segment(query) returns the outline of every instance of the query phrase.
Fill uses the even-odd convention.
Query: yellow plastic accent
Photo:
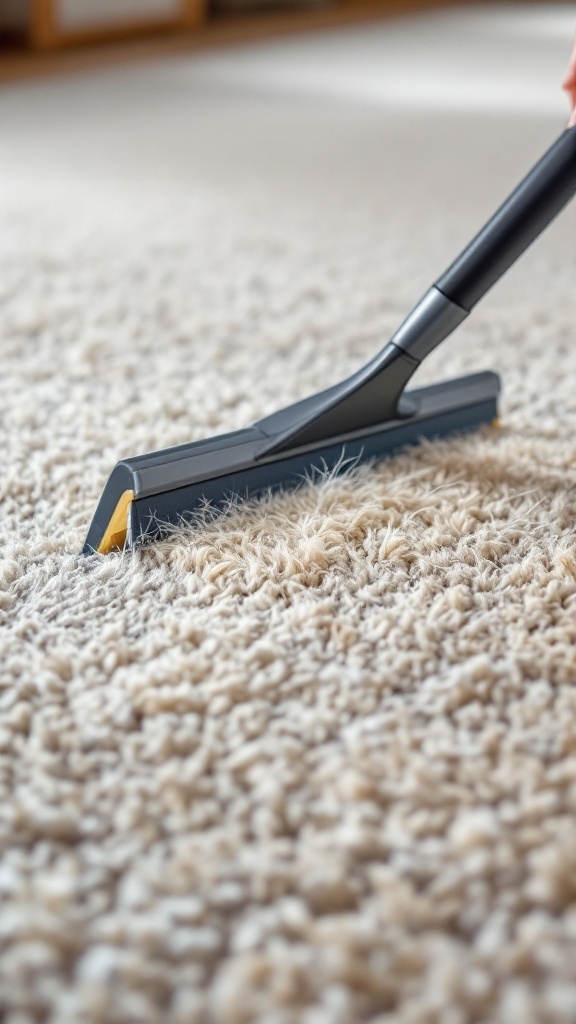
[[[492,426],[496,428],[500,428],[501,426],[501,422],[500,418],[496,417],[492,422]]]
[[[122,494],[110,519],[108,525],[98,548],[98,553],[107,554],[114,550],[123,548],[125,544],[127,533],[129,508],[134,496],[133,490],[126,490]]]

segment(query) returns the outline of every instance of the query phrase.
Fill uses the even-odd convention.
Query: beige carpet
[[[82,559],[77,554],[106,475],[117,458],[235,428],[346,374],[380,347],[410,306],[562,127],[565,106],[556,90],[570,46],[566,7],[447,14],[78,78],[22,85],[0,93],[0,380],[2,491],[0,569],[0,1017],[5,1024],[354,1024],[522,1024],[576,1021],[576,353],[574,211],[568,211],[421,374],[421,381],[493,366],[505,380],[501,429],[421,448],[379,466],[250,508],[131,556]],[[476,98],[473,119],[442,99],[456,54],[467,54]],[[518,85],[508,110],[504,76],[511,63],[543,96],[536,112]],[[424,76],[396,105],[388,59]],[[365,96],[355,95],[350,68],[363,68]]]

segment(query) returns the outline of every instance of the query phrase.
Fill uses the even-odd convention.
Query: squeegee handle
[[[267,439],[261,455],[276,454],[298,445],[314,444],[343,433],[367,428],[377,423],[411,417],[415,411],[413,403],[404,396],[404,389],[421,362],[461,324],[478,301],[540,234],[576,193],[576,126],[565,131],[450,267],[425,294],[378,355],[356,373],[339,384],[260,421],[257,425]]]
[[[561,135],[446,272],[436,281],[436,288],[452,302],[469,312],[479,300],[539,235],[576,193],[576,126],[564,131]]]

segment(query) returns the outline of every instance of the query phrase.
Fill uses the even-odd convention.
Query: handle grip
[[[436,282],[436,288],[447,298],[468,313],[479,300],[539,235],[576,193],[576,127],[566,129],[462,253]]]

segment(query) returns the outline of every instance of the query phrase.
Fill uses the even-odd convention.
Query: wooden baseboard
[[[160,18],[145,20],[128,20],[109,27],[90,27],[80,30],[68,30],[59,24],[55,8],[54,0],[31,0],[30,17],[31,21],[29,38],[31,49],[38,51],[79,47],[147,36],[152,36],[197,27],[205,20],[207,11],[207,0],[181,0],[179,13],[168,19]]]
[[[453,5],[460,0],[337,0],[333,3],[311,8],[281,9],[250,13],[219,14],[210,16],[203,24],[192,28],[193,21],[176,30],[172,27],[160,31],[158,25],[143,34],[140,26],[138,36],[133,38],[82,38],[82,45],[68,45],[54,50],[50,43],[35,51],[23,50],[4,51],[0,58],[0,84],[33,78],[71,73],[198,50],[230,45],[277,36],[359,23],[436,7]],[[49,34],[50,26],[43,29]]]

